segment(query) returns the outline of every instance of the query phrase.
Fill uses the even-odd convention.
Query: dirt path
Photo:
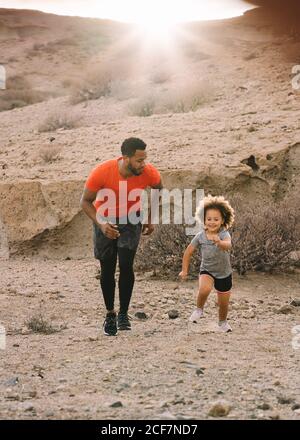
[[[217,312],[214,295],[210,297],[206,318],[201,325],[188,327],[187,320],[192,308],[197,281],[183,284],[172,281],[155,280],[148,275],[138,274],[131,310],[132,317],[138,311],[144,311],[150,318],[143,322],[134,318],[132,332],[109,338],[102,335],[103,307],[96,278],[98,266],[92,259],[77,261],[29,261],[13,260],[2,263],[0,296],[1,302],[0,320],[8,332],[6,350],[1,350],[0,419],[134,419],[162,419],[183,418],[206,419],[213,403],[222,398],[232,407],[226,418],[234,419],[257,418],[299,419],[300,392],[299,367],[300,351],[292,348],[292,328],[300,323],[300,308],[292,307],[285,313],[275,313],[281,307],[289,304],[292,298],[299,297],[299,275],[278,275],[250,274],[246,277],[235,276],[235,288],[229,320],[235,331],[230,334],[220,334],[214,331]],[[54,326],[67,325],[66,329],[50,335],[30,333],[23,323],[41,310],[46,320]],[[174,308],[179,311],[180,317],[171,321],[166,313]]]

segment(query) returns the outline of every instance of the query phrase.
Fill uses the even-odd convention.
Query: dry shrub
[[[152,95],[146,95],[144,96],[139,98],[134,101],[129,107],[129,114],[132,116],[148,117],[155,113],[156,105],[156,98]]]
[[[0,98],[0,111],[4,111],[11,110],[15,108],[23,107],[29,105],[39,102],[45,99],[45,94],[39,91],[33,89],[27,79],[20,75],[15,75],[17,76],[8,77],[6,84],[6,89],[1,91]]]
[[[127,63],[123,61],[116,62],[110,61],[112,62],[103,63],[98,67],[93,67],[86,71],[85,77],[75,84],[71,93],[71,103],[75,104],[86,101],[98,99],[102,97],[106,97],[111,95],[112,85],[115,81],[128,79],[128,68]]]
[[[32,332],[36,333],[47,334],[47,335],[59,332],[66,328],[66,326],[55,327],[50,323],[48,322],[41,312],[33,316],[25,322],[25,324]]]
[[[157,113],[182,113],[192,111],[196,111],[200,106],[204,105],[210,101],[213,95],[212,87],[206,83],[197,81],[193,81],[186,84],[174,85],[167,93],[159,95],[155,92],[150,93],[149,91],[143,96],[141,96],[130,105],[128,110],[130,115],[145,117]]]
[[[39,125],[38,130],[40,133],[44,132],[48,132],[55,131],[61,128],[67,130],[72,129],[78,127],[79,120],[79,116],[75,114],[57,113],[52,113],[54,114],[49,115],[44,122]]]
[[[236,221],[231,231],[233,247],[231,253],[231,260],[233,268],[240,274],[244,274],[248,271],[279,271],[298,265],[299,261],[292,260],[291,255],[300,255],[296,251],[300,251],[300,225],[299,221],[300,211],[299,201],[295,199],[288,199],[275,205],[271,203],[242,206],[242,196],[234,196],[229,199],[236,212]],[[181,270],[182,258],[185,249],[193,237],[186,236],[183,225],[158,225],[153,234],[146,242],[142,243],[137,256],[137,269],[145,271],[153,270],[158,274],[164,276],[177,276]],[[196,254],[191,263],[190,274],[197,274],[199,270],[200,259]]]
[[[161,105],[164,111],[178,113],[182,113],[192,111],[196,111],[200,107],[208,103],[211,99],[213,95],[213,90],[211,85],[207,82],[194,80],[195,81],[186,81],[186,83],[178,85],[170,91],[164,99]]]
[[[185,228],[181,225],[172,225],[157,225],[151,237],[140,246],[137,256],[137,261],[136,266],[138,270],[147,271],[153,270],[156,273],[162,276],[177,276],[181,270],[182,258],[184,252],[193,237],[185,235]],[[196,275],[199,271],[199,258],[196,254],[191,261],[190,274]]]
[[[51,163],[59,159],[60,151],[61,153],[61,148],[57,146],[50,144],[50,145],[42,147],[40,150],[38,155],[43,162],[47,163]]]
[[[269,272],[276,270],[284,270],[292,265],[290,254],[300,249],[300,225],[299,221],[300,209],[299,200],[296,202],[296,197],[281,202],[276,205],[274,203],[258,204],[254,204],[236,212],[236,221],[232,231],[233,243],[232,258],[232,262],[238,273],[243,274],[250,270],[263,271]]]

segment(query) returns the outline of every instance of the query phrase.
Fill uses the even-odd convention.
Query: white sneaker
[[[222,323],[219,323],[219,329],[220,331],[225,333],[230,332],[232,332],[232,328],[231,327],[227,321],[223,321]]]
[[[194,310],[189,319],[190,322],[197,323],[202,317],[203,319],[203,310],[198,308]]]

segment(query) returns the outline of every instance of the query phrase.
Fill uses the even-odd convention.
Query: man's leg
[[[133,267],[134,260],[136,251],[125,248],[118,248],[119,264],[120,271],[119,282],[119,288],[120,310],[118,319],[119,329],[122,330],[130,330],[131,326],[128,317],[128,310],[132,294],[135,279]]]
[[[116,246],[110,256],[104,259],[100,260],[101,269],[100,282],[101,287],[106,308],[108,313],[114,312],[115,287],[115,275],[117,259],[117,249]]]
[[[117,258],[117,250],[116,246],[115,246],[110,256],[100,260],[101,268],[100,282],[104,300],[107,311],[106,317],[103,324],[103,331],[105,335],[110,336],[115,336],[117,333],[117,319],[116,314],[114,310],[115,288],[115,274]]]

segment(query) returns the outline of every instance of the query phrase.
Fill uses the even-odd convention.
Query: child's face
[[[220,211],[216,209],[208,209],[206,212],[205,221],[205,225],[208,231],[209,232],[213,233],[217,233],[220,229],[223,223],[223,221],[222,216]]]

